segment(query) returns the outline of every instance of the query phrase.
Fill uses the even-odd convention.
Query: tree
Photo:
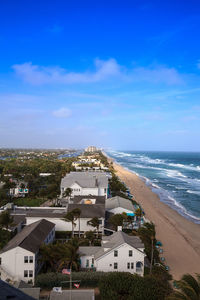
[[[8,229],[9,225],[13,224],[13,218],[14,217],[10,216],[10,214],[8,210],[5,211],[0,214],[0,227],[2,228],[6,227],[4,228]]]
[[[109,218],[109,222],[115,227],[115,231],[117,231],[118,226],[123,226],[124,216],[121,214],[116,214],[114,215]]]
[[[89,245],[91,246],[94,242],[95,240],[95,236],[94,231],[87,231],[86,233],[85,231],[85,236],[88,241],[89,241]]]
[[[113,272],[102,278],[99,285],[100,293],[102,299],[107,300],[133,300],[131,299],[138,300],[164,300],[166,296],[168,296],[171,291],[168,281],[163,281],[158,279],[153,276],[149,276],[142,277],[138,275],[133,275],[129,273],[121,272]]]
[[[70,188],[68,188],[64,191],[63,196],[64,197],[70,197],[72,193],[72,189]]]
[[[98,217],[93,217],[92,219],[87,222],[87,224],[91,226],[96,228],[97,232],[97,239],[99,237],[99,233],[98,235],[99,230],[99,226],[100,226]]]
[[[81,209],[77,208],[76,207],[73,211],[73,213],[76,219],[77,218],[78,218],[79,228],[79,239],[80,237],[80,223]]]
[[[74,237],[74,226],[76,225],[75,221],[76,221],[78,217],[80,221],[80,218],[81,210],[77,208],[74,209],[70,211],[64,216],[63,220],[67,222],[71,222],[72,224],[72,237]],[[80,225],[79,227],[79,236],[80,234]]]
[[[150,261],[150,274],[152,273],[152,269],[154,257],[155,255],[153,254],[156,254],[156,257],[158,257],[158,254],[155,249],[155,225],[152,223],[144,223],[146,224],[142,227],[138,229],[138,233],[145,245],[145,251]]]
[[[135,210],[135,215],[139,221],[138,223],[140,228],[141,224],[141,220],[142,214],[142,210],[140,207]]]
[[[196,274],[196,278],[189,274],[184,274],[186,275],[183,275],[180,281],[177,281],[178,289],[181,291],[176,291],[171,294],[167,299],[168,300],[199,300],[200,298],[200,274]]]

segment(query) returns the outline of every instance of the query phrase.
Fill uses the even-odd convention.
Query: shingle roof
[[[69,204],[68,207],[68,211],[70,211],[76,208],[79,208],[81,211],[81,218],[91,218],[96,217],[101,218],[105,218],[105,205],[101,204]]]
[[[0,300],[6,300],[10,299],[17,300],[35,300],[34,298],[28,295],[16,288],[10,285],[4,281],[0,280]]]
[[[85,255],[83,256],[88,256],[93,255],[99,251],[100,249],[101,251],[101,246],[80,246],[79,249],[79,253],[81,256]]]
[[[31,252],[36,253],[41,245],[42,244],[49,233],[55,226],[55,224],[44,219],[43,219],[28,225],[19,233],[12,239],[8,242],[8,243],[1,251],[1,253],[5,252],[18,246],[27,250]]]
[[[79,185],[84,188],[93,188],[98,187],[103,188],[107,188],[108,184],[108,179],[105,173],[89,172],[71,172],[65,176],[61,181],[61,187],[69,187],[76,182]]]
[[[106,209],[113,209],[119,207],[129,210],[133,211],[135,210],[133,205],[131,201],[127,199],[123,198],[119,196],[115,196],[115,197],[110,198],[106,200]]]
[[[97,259],[101,257],[103,255],[109,252],[119,246],[125,243],[126,243],[132,247],[138,249],[140,252],[139,248],[144,248],[144,244],[141,241],[139,237],[135,236],[130,236],[127,234],[121,231],[117,231],[119,232],[115,232],[113,235],[102,237],[102,242],[105,241],[107,242],[105,243],[103,243],[100,251],[96,253],[95,254],[95,259]],[[109,250],[105,251],[104,252],[104,248],[109,248]]]
[[[84,200],[87,199],[96,199],[95,205],[96,204],[105,204],[105,196],[101,196],[87,195],[78,195],[80,196],[75,196],[74,195],[73,200],[74,205],[75,203],[79,204],[84,198]]]

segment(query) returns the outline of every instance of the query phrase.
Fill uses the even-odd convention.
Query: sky
[[[141,0],[73,1],[30,0],[26,1],[7,0],[0,2],[0,147],[81,148],[91,145],[106,148],[126,150],[200,151],[200,2],[192,0],[145,1]]]

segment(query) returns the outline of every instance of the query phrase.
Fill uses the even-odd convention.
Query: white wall
[[[89,255],[91,256],[82,256],[80,257],[81,261],[81,268],[88,268],[92,268],[92,263],[94,268],[95,266],[96,268],[96,263],[94,257],[94,255]],[[89,267],[87,265],[87,260],[89,260]],[[93,258],[94,260],[94,265],[92,262]]]
[[[5,271],[17,280],[23,280],[27,282],[32,279],[32,281],[34,281],[35,271],[35,254],[20,247],[16,247],[6,252],[0,254],[1,260],[1,266],[4,271]],[[24,270],[32,270],[33,272],[33,277],[29,278],[30,277],[24,277]],[[33,256],[33,263],[24,263],[24,256]],[[4,272],[1,271],[1,279],[6,280]]]
[[[117,248],[114,249],[119,251],[118,252],[118,256],[114,258],[114,250],[96,260],[96,270],[99,271],[109,272],[114,271],[136,273],[136,262],[141,261],[143,264],[143,268],[144,270],[144,257],[145,255],[134,248],[125,243]],[[129,262],[133,262],[134,264],[134,268],[132,269],[127,269],[127,263]],[[129,250],[133,250],[133,256],[129,258]],[[118,263],[118,269],[114,269],[114,262]],[[142,273],[137,273],[143,276],[143,272],[142,270]]]
[[[120,214],[124,212],[127,213],[133,213],[133,211],[126,209],[125,209],[121,207],[116,207],[118,208],[108,209],[107,208],[108,211],[113,213],[116,214]]]
[[[55,224],[55,230],[58,231],[72,231],[72,226],[71,222],[67,222],[59,218],[43,217],[26,217],[26,219],[27,225],[31,224],[39,220],[44,219],[45,219]],[[94,231],[95,229],[95,228],[89,225],[87,225],[87,222],[92,219],[90,218],[81,218],[80,223],[80,231]],[[103,231],[104,229],[104,218],[99,218],[102,220],[102,224],[101,226],[100,224],[99,231]],[[78,220],[76,221],[76,225],[73,230],[78,232],[79,228],[79,221]]]

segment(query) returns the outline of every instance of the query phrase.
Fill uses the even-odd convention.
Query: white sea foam
[[[191,190],[187,190],[186,192],[192,194],[200,195],[200,191]]]

